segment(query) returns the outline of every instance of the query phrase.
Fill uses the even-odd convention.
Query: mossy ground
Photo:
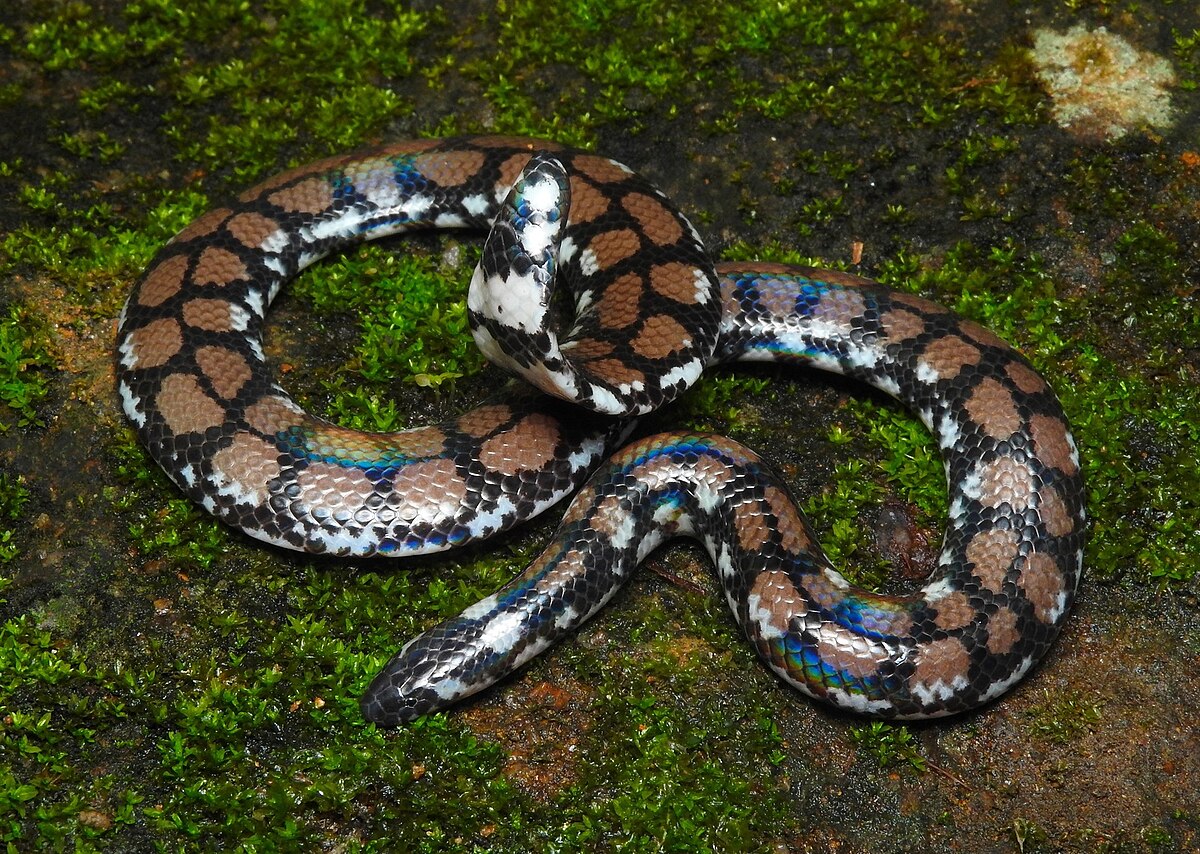
[[[1009,850],[1168,851],[1200,848],[1200,749],[1193,717],[1200,702],[1200,465],[1200,149],[1200,17],[1187,2],[970,3],[553,2],[406,4],[384,0],[90,0],[26,0],[0,10],[0,698],[0,836],[12,850]],[[318,561],[263,548],[197,513],[148,462],[118,410],[112,378],[112,321],[138,272],[164,240],[211,204],[286,166],[374,141],[451,132],[529,133],[590,146],[642,169],[692,216],[716,253],[735,258],[820,259],[946,302],[1018,344],[1059,390],[1081,444],[1093,522],[1083,597],[1051,659],[1016,691],[982,713],[927,726],[876,727],[819,709],[770,679],[739,638],[696,551],[669,548],[582,634],[474,704],[391,733],[361,724],[356,695],[402,639],[487,592],[534,554],[552,523],[460,557],[405,566]],[[465,344],[460,296],[476,251],[474,238],[433,236],[359,250],[307,272],[276,308],[269,347],[286,383],[312,406],[347,422],[386,429],[464,408],[496,380]],[[724,430],[768,453],[797,488],[832,550],[860,579],[889,590],[930,569],[945,492],[924,431],[896,407],[845,382],[762,369],[713,378],[647,428],[688,424]],[[1117,143],[1078,140],[1054,125],[1027,55],[1031,28],[1083,22],[1117,32],[1175,65],[1176,127],[1133,132]]]

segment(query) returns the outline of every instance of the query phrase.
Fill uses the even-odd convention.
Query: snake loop
[[[428,553],[492,535],[540,512],[581,486],[544,554],[502,590],[410,641],[384,668],[363,697],[364,716],[380,724],[397,724],[459,700],[492,684],[579,626],[607,602],[647,554],[672,536],[695,536],[710,554],[737,622],[772,670],[807,694],[846,709],[884,717],[937,717],[985,704],[1011,687],[1043,656],[1063,625],[1079,582],[1086,525],[1079,458],[1062,409],[1046,382],[1004,340],[940,306],[847,274],[768,264],[712,266],[695,230],[660,192],[621,163],[530,139],[477,137],[402,143],[285,172],[187,226],[154,259],[122,311],[118,333],[118,384],[124,408],[153,457],[185,493],[228,523],[264,541],[310,552],[359,555]],[[801,364],[858,378],[901,400],[920,416],[938,441],[949,481],[950,509],[938,571],[910,596],[881,596],[853,588],[832,568],[784,485],[754,453],[726,438],[675,432],[643,438],[600,463],[632,428],[626,417],[662,406],[695,381],[705,367],[753,359]],[[344,245],[414,228],[485,227],[493,224],[467,300],[474,337],[487,355],[541,390],[479,407],[449,423],[388,434],[367,434],[338,427],[302,411],[271,378],[261,346],[266,308],[285,282],[310,263]],[[565,287],[576,313],[565,329],[554,326],[558,287]]]

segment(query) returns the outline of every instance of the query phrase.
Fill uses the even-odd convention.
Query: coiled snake
[[[552,541],[524,573],[495,594],[409,642],[376,678],[361,701],[366,718],[395,725],[475,693],[541,652],[601,608],[646,555],[671,536],[690,535],[705,544],[737,622],[773,671],[803,692],[843,708],[884,717],[933,717],[962,711],[994,699],[1018,681],[1049,649],[1072,604],[1081,572],[1085,519],[1079,458],[1061,407],[1045,381],[1003,339],[937,305],[844,273],[762,264],[712,265],[695,230],[658,189],[609,158],[525,139],[480,137],[401,143],[284,172],[191,223],[156,256],[120,314],[117,377],[123,406],[151,455],[190,498],[253,537],[288,548],[338,555],[426,554],[495,534],[542,511],[582,485]],[[628,416],[664,405],[693,383],[707,366],[740,360],[790,361],[859,378],[908,404],[934,432],[949,482],[950,512],[937,573],[912,596],[881,596],[853,588],[831,567],[785,487],[753,452],[721,436],[669,433],[643,438],[601,462],[629,430]],[[266,308],[287,279],[338,247],[414,228],[485,228],[492,225],[467,301],[474,334],[484,353],[546,393],[526,393],[482,406],[447,424],[388,434],[359,434],[304,413],[270,377],[261,345]],[[563,332],[555,328],[554,284],[569,287],[576,314]]]

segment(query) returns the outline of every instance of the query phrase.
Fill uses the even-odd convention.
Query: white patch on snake
[[[497,501],[496,506],[487,512],[479,512],[470,523],[472,535],[477,538],[485,537],[501,529],[507,520],[510,521],[516,515],[516,507],[510,498],[502,495]]]
[[[477,267],[472,277],[468,292],[468,306],[470,310],[504,325],[531,334],[542,331],[548,306],[544,299],[543,291],[533,275],[519,276],[511,273],[507,278],[483,276],[482,267]]]
[[[547,177],[534,182],[527,182],[522,196],[532,209],[546,213],[552,211],[559,207],[561,196],[560,187],[557,181]]]
[[[579,255],[579,265],[582,275],[586,277],[593,275],[599,270],[599,264],[594,252],[588,248],[583,248]]]
[[[943,577],[931,582],[921,589],[920,594],[925,601],[930,602],[939,600],[956,591],[956,589],[949,578]]]
[[[564,266],[574,258],[579,249],[578,245],[571,237],[567,236],[561,240],[558,253],[560,266]]]
[[[704,364],[699,359],[695,359],[671,369],[662,375],[659,380],[659,386],[665,390],[676,386],[689,387],[698,380],[704,368]],[[689,346],[691,342],[689,340],[684,346]]]
[[[677,215],[687,228],[690,235],[694,243],[703,246],[703,241],[698,231],[689,219],[681,213]],[[664,194],[663,198],[666,198]]]
[[[694,484],[693,490],[699,507],[704,513],[714,513],[723,502],[722,493],[709,480],[704,479]]]
[[[633,540],[635,529],[634,518],[630,515],[624,515],[617,523],[609,541],[615,550],[621,551],[627,548]],[[641,547],[654,538],[648,536],[639,545],[639,552]],[[640,554],[638,560],[640,561],[642,556]]]
[[[287,271],[286,267],[278,257],[272,255],[261,258],[263,265],[275,273],[277,277],[282,277],[286,275]]]
[[[438,215],[433,222],[433,226],[437,228],[447,229],[452,228],[461,228],[467,225],[465,218],[455,213],[448,212]]]
[[[1058,623],[1061,619],[1066,611],[1067,605],[1067,591],[1063,590],[1056,595],[1053,607],[1047,610],[1045,622],[1053,625]]]
[[[118,349],[120,365],[123,369],[128,370],[132,368],[136,365],[138,360],[133,345],[135,339],[131,333],[122,337],[119,342]]]
[[[924,360],[918,360],[915,375],[919,382],[932,385],[936,383],[941,376]]]
[[[493,209],[493,204],[484,194],[476,194],[464,197],[461,201],[462,208],[475,218],[483,218],[488,216]]]
[[[588,385],[590,398],[594,409],[599,412],[609,414],[623,414],[627,411],[625,405],[621,403],[617,396],[610,391],[597,385],[589,383]]]
[[[250,319],[250,315],[248,311],[238,303],[230,301],[229,306],[229,310],[230,326],[232,330],[239,331],[245,331],[249,325]]]
[[[245,291],[244,297],[245,309],[252,315],[260,319],[264,317],[266,306],[263,295],[260,291],[254,289]]]
[[[981,695],[980,700],[981,705],[1003,694],[1024,677],[1034,663],[1033,659],[1027,656],[1018,665],[1012,674],[1002,680],[991,683]]]
[[[829,688],[827,697],[836,705],[866,715],[876,715],[884,713],[892,709],[892,701],[881,699],[873,700],[868,698],[864,695],[851,693],[835,688]],[[814,699],[823,699],[809,690],[802,684],[787,680]]]
[[[146,415],[140,411],[141,399],[135,396],[124,381],[119,384],[119,393],[122,400],[123,409],[127,417],[139,428],[144,427],[146,420]]]
[[[956,447],[962,438],[961,430],[957,422],[951,415],[947,414],[935,425],[931,424],[933,414],[924,409],[921,414],[923,420],[938,437],[939,447],[944,450]]]
[[[345,211],[331,219],[319,219],[304,227],[299,231],[306,244],[318,243],[337,238],[350,238],[362,231],[369,218],[369,214],[365,209],[356,207]],[[420,197],[414,197],[413,201]]]
[[[912,693],[923,705],[930,706],[944,702],[953,698],[955,694],[964,690],[969,684],[966,678],[962,676],[956,676],[949,683],[941,679],[928,683],[920,683],[912,685]]]
[[[189,464],[182,467],[177,470],[177,475],[187,486],[192,487],[196,486],[197,478],[193,464]]]
[[[290,245],[290,238],[288,232],[283,229],[277,229],[260,242],[260,249],[264,252],[270,255],[278,255],[283,253]]]
[[[885,375],[881,375],[871,379],[871,384],[878,389],[892,397],[899,399],[901,396],[901,389],[899,384],[894,378]]]
[[[400,210],[408,215],[409,220],[417,220],[422,218],[433,205],[434,201],[432,197],[423,195],[417,195],[407,200],[407,202],[400,206]]]

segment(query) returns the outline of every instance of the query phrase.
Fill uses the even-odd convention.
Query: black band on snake
[[[1064,415],[1050,387],[1012,347],[989,331],[933,303],[848,274],[769,264],[712,265],[696,231],[659,190],[616,161],[536,140],[476,137],[402,143],[285,172],[193,222],[158,254],[126,303],[118,331],[118,383],[124,408],[152,456],[187,495],[236,528],[275,545],[318,553],[365,556],[431,553],[493,535],[539,513],[580,487],[551,543],[520,577],[458,616],[412,639],[385,667],[362,698],[365,718],[389,726],[444,707],[487,687],[572,631],[604,605],[648,553],[673,536],[693,536],[706,546],[738,624],[773,671],[810,696],[859,713],[892,718],[937,717],[976,707],[1006,692],[1044,655],[1066,619],[1080,578],[1086,525],[1080,461]],[[793,362],[861,379],[906,403],[934,433],[946,465],[950,511],[936,575],[911,596],[881,596],[852,587],[831,567],[786,488],[753,452],[724,437],[678,432],[646,437],[602,461],[630,432],[630,416],[666,405],[711,366],[741,360]],[[284,283],[317,259],[347,245],[412,228],[490,228],[467,301],[475,339],[489,357],[539,389],[480,407],[449,423],[382,435],[347,430],[305,413],[273,380],[261,348],[266,309]],[[576,308],[568,329],[554,328],[554,289],[563,286]]]

